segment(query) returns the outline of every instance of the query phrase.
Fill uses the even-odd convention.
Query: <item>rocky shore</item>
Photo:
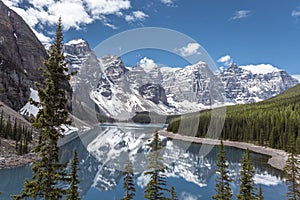
[[[12,168],[25,165],[30,163],[38,159],[38,158],[37,154],[33,153],[29,153],[21,156],[17,155],[13,155],[8,157],[0,157],[0,169],[8,168]]]
[[[1,138],[0,139],[0,169],[9,168],[11,168],[28,164],[38,159],[38,158],[37,154],[33,153],[29,153],[22,155],[18,155],[16,152],[15,145],[15,141],[7,139]],[[30,143],[29,146],[30,149],[32,149],[34,144]]]
[[[261,154],[267,155],[272,157],[268,160],[268,164],[269,164],[273,167],[280,170],[283,170],[284,166],[285,166],[288,155],[285,151],[256,145],[250,143],[240,142],[230,141],[226,140],[222,142],[225,146],[229,146],[238,148],[243,149],[247,149],[247,148],[251,151]],[[214,145],[218,145],[220,144],[220,140],[216,139],[206,138],[199,138],[188,136],[186,136],[165,131],[166,130],[162,130],[158,132],[158,133],[163,136],[174,139],[180,140],[197,143],[209,144]]]

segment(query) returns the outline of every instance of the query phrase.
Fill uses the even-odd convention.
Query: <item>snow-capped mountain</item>
[[[240,104],[257,102],[260,101],[265,100],[281,93],[291,87],[299,83],[299,81],[292,77],[287,72],[274,67],[270,65],[254,65],[242,66],[240,67],[233,63],[231,66],[220,72],[219,77],[221,78],[225,88],[226,97],[233,102]]]
[[[70,68],[78,71],[77,76],[73,79],[71,84],[78,100],[93,109],[96,103],[97,111],[104,115],[121,120],[131,119],[138,111],[148,111],[163,115],[188,113],[226,104],[247,103],[256,102],[270,98],[299,83],[299,81],[293,78],[284,71],[277,69],[270,65],[260,66],[245,66],[241,67],[234,65],[216,74],[211,71],[205,62],[200,62],[183,68],[161,67],[157,65],[154,61],[148,58],[143,58],[137,66],[127,68],[119,56],[108,55],[98,59],[84,40],[79,39],[66,43],[64,48]]]

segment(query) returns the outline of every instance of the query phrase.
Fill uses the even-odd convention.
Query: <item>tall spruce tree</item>
[[[67,193],[66,200],[80,200],[80,199],[78,191],[78,185],[80,182],[78,178],[77,172],[78,170],[78,160],[77,151],[74,151],[74,154],[73,159],[71,163],[71,173],[68,179],[69,179],[68,181],[70,185],[70,186],[67,191]]]
[[[39,140],[39,144],[35,147],[34,151],[39,154],[41,160],[34,162],[32,169],[33,173],[33,176],[31,180],[25,180],[24,187],[20,195],[13,197],[16,199],[21,199],[29,197],[36,198],[41,198],[46,200],[59,199],[66,193],[66,189],[58,185],[59,182],[66,181],[66,174],[65,172],[66,164],[59,164],[59,150],[57,145],[58,139],[63,136],[60,131],[60,126],[63,124],[70,124],[66,107],[67,102],[66,93],[63,86],[70,78],[72,74],[68,74],[68,67],[67,69],[63,49],[63,38],[61,17],[59,18],[56,29],[56,36],[53,45],[51,45],[49,52],[49,58],[44,61],[45,69],[41,69],[43,73],[44,81],[44,87],[38,84],[37,85],[40,102],[36,102],[31,99],[32,103],[40,108],[34,123],[32,124],[40,131]]]
[[[148,156],[149,165],[148,167],[148,171],[145,172],[145,175],[149,175],[150,176],[150,180],[147,185],[145,191],[144,196],[146,199],[153,200],[167,199],[165,196],[165,192],[169,190],[167,189],[166,188],[166,178],[164,174],[165,170],[165,166],[164,166],[162,157],[160,155],[160,151],[162,148],[162,143],[159,138],[158,136],[158,132],[156,130],[153,135],[153,138],[150,144],[151,150],[151,151]]]
[[[254,180],[254,173],[255,173],[254,169],[250,155],[249,149],[248,148],[243,156],[242,161],[241,172],[240,170],[241,176],[240,181],[241,183],[239,193],[237,196],[237,199],[240,200],[253,200],[257,198],[256,193],[255,195]]]
[[[299,157],[297,158],[295,146],[295,142],[292,140],[289,141],[290,145],[288,149],[289,155],[288,153],[288,158],[285,165],[284,169],[286,180],[286,184],[288,188],[287,194],[287,199],[290,200],[299,200],[300,198],[300,166]]]
[[[260,186],[258,190],[258,198],[256,199],[260,200],[264,200],[263,191],[261,185]]]
[[[135,195],[136,190],[134,186],[133,176],[134,178],[134,176],[132,164],[129,160],[125,168],[124,169],[123,175],[124,177],[124,182],[123,186],[125,191],[125,196],[120,200],[132,200]]]
[[[178,197],[175,191],[175,187],[173,186],[172,185],[170,192],[171,196],[171,200],[178,200]]]
[[[231,200],[232,198],[232,192],[230,186],[230,178],[228,174],[229,173],[228,168],[228,166],[226,162],[225,153],[223,142],[222,140],[221,143],[219,147],[218,157],[217,166],[217,174],[215,188],[216,193],[212,198],[216,200]]]
[[[1,110],[0,123],[0,136],[3,137],[4,135],[4,129],[5,131],[3,116],[3,110]]]

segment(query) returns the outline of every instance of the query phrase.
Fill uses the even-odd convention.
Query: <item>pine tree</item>
[[[125,190],[125,196],[120,200],[132,200],[135,195],[136,190],[134,186],[133,176],[134,176],[132,165],[132,164],[129,160],[128,163],[124,169],[123,175],[124,177],[124,184],[123,186]]]
[[[67,191],[67,194],[66,199],[69,200],[80,200],[79,194],[78,191],[78,184],[81,182],[78,179],[77,173],[78,169],[78,160],[77,151],[75,151],[74,154],[73,159],[71,165],[71,172],[69,180],[70,187],[69,188]]]
[[[3,114],[3,110],[1,110],[0,123],[0,136],[3,137],[4,136],[4,132],[5,126],[4,128]]]
[[[297,154],[300,154],[300,132],[299,132],[296,140],[296,152],[297,152]],[[300,130],[299,130],[300,131]]]
[[[68,70],[65,60],[63,50],[63,39],[61,18],[59,19],[57,24],[55,40],[49,51],[49,58],[44,61],[45,69],[42,69],[44,80],[44,87],[38,84],[37,85],[40,102],[36,102],[31,99],[31,102],[38,107],[41,108],[38,113],[34,123],[33,124],[39,131],[39,144],[35,147],[34,151],[40,155],[41,160],[34,162],[32,169],[33,173],[33,176],[31,180],[26,180],[22,192],[19,196],[15,196],[15,199],[22,199],[27,197],[40,198],[46,200],[59,199],[66,193],[66,189],[58,185],[59,182],[66,181],[66,171],[65,173],[66,164],[59,164],[59,150],[57,145],[58,139],[63,136],[60,132],[60,126],[63,124],[70,124],[70,122],[66,108],[67,101],[64,86],[70,78],[72,74],[67,74]]]
[[[242,164],[240,173],[241,173],[240,183],[241,182],[239,193],[237,196],[237,199],[240,200],[251,200],[256,199],[256,196],[254,190],[254,168],[252,164],[252,160],[250,156],[249,149],[247,149],[242,159]]]
[[[4,139],[5,137],[6,139],[10,137],[12,132],[11,118],[12,117],[8,116],[8,121],[7,119],[6,126],[4,135]]]
[[[174,186],[172,186],[170,192],[171,196],[171,200],[178,200],[177,194],[176,194]]]
[[[299,200],[300,198],[300,164],[295,153],[296,149],[295,148],[295,143],[292,139],[289,143],[290,143],[288,150],[289,153],[288,158],[286,162],[286,167],[285,165],[284,169],[286,180],[286,184],[288,188],[287,195],[288,200]]]
[[[150,143],[151,151],[148,156],[149,165],[148,167],[148,171],[145,172],[145,175],[149,175],[150,176],[150,180],[147,185],[145,191],[144,196],[146,199],[153,200],[166,199],[165,195],[164,197],[164,192],[169,190],[166,189],[166,178],[164,174],[165,170],[164,163],[163,165],[163,160],[160,155],[160,151],[162,148],[162,144],[160,140],[159,139],[157,131],[154,132],[154,133],[152,142]]]
[[[228,168],[228,166],[226,162],[225,153],[223,142],[222,140],[221,143],[219,147],[218,157],[217,166],[217,175],[215,187],[216,193],[213,197],[213,199],[218,200],[231,200],[232,198],[232,192],[230,186],[230,178],[228,174],[229,173]]]
[[[260,200],[264,200],[263,191],[261,186],[260,185],[258,192],[258,198],[256,199]]]

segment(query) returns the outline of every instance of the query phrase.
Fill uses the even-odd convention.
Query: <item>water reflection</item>
[[[98,127],[85,133],[78,134],[74,133],[65,137],[60,143],[62,145],[61,152],[61,159],[63,162],[69,160],[72,156],[74,150],[77,150],[79,159],[79,174],[81,196],[88,200],[97,198],[114,199],[119,199],[123,196],[122,181],[122,169],[129,158],[133,163],[136,177],[137,193],[136,199],[143,199],[143,191],[148,179],[143,174],[147,166],[147,161],[146,156],[149,151],[148,143],[154,129],[163,125],[153,126],[138,126],[130,124],[118,126],[107,124]],[[184,198],[189,196],[199,199],[209,199],[214,193],[214,183],[216,167],[217,148],[213,148],[207,156],[203,157],[198,154],[202,145],[196,144],[190,144],[186,142],[164,139],[165,146],[163,151],[161,152],[166,166],[166,172],[169,186],[174,185],[180,197]],[[267,164],[268,157],[253,153],[251,155],[254,161],[254,165],[256,169],[256,174],[255,179],[258,184],[263,184],[263,188],[265,192],[266,199],[271,199],[271,197],[277,197],[274,199],[285,199],[286,188],[281,179],[281,172],[271,167]],[[1,179],[0,191],[4,191],[3,198],[8,200],[10,194],[18,193],[22,187],[23,181],[26,177],[31,177],[31,173],[30,166],[6,170],[0,170],[0,181]],[[239,191],[239,179],[240,160],[244,151],[231,147],[226,147],[226,156],[228,160],[230,175],[233,180],[232,187],[235,193]]]

